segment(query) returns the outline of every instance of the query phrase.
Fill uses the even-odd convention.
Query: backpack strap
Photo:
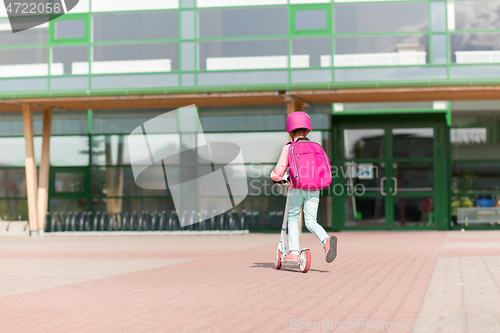
[[[298,142],[299,141],[311,141],[306,137],[301,137],[299,138],[295,141],[291,141],[287,142],[286,146],[287,145],[293,145],[293,144]]]

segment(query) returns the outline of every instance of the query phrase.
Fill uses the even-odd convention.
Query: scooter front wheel
[[[307,250],[302,250],[300,253],[299,259],[300,261],[300,268],[301,272],[305,273],[310,269],[311,261],[311,255],[310,250],[306,249]]]
[[[281,266],[281,259],[282,253],[278,248],[277,253],[276,261],[275,265],[275,269],[280,270]]]

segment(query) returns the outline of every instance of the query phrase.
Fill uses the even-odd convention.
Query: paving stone
[[[500,332],[500,256],[482,256],[480,257],[453,257],[439,258],[437,263],[421,309],[416,321],[427,323],[440,323],[436,330],[428,326],[424,329],[417,332],[470,332],[474,331],[483,332]]]
[[[458,318],[479,319],[498,317],[500,250],[497,246],[462,245],[497,241],[497,237],[484,232],[347,232],[337,233],[339,240],[338,258],[330,265],[325,262],[323,249],[316,237],[308,233],[301,234],[301,247],[310,247],[312,254],[312,266],[308,274],[302,274],[296,267],[286,266],[278,271],[273,268],[279,234],[253,234],[237,236],[124,237],[23,238],[0,238],[0,264],[2,268],[0,283],[0,332],[256,332],[304,331],[307,324],[331,328],[345,325],[339,332],[381,332],[380,325],[393,325],[385,331],[406,332],[424,332],[432,321]],[[414,327],[421,322],[422,328]],[[491,332],[483,329],[476,332]]]
[[[447,242],[443,244],[443,248],[500,248],[500,242],[495,242],[489,241],[487,242]]]

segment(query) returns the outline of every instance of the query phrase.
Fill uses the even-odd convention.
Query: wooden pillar
[[[119,167],[115,168],[107,167],[105,173],[107,196],[106,202],[107,204],[107,211],[109,214],[122,212],[122,198],[108,198],[111,197],[119,197],[123,196],[123,168]],[[116,152],[113,149],[111,138],[107,136],[105,143],[105,153],[106,165],[113,165],[113,153],[117,154],[117,165],[123,165],[124,138],[121,135],[118,139],[118,144],[116,147]]]
[[[50,108],[44,110],[43,120],[42,143],[41,161],[40,166],[39,175],[38,204],[37,208],[38,212],[38,232],[40,236],[43,236],[45,225],[45,219],[47,212],[48,200],[50,161],[50,140],[51,134],[52,112]]]
[[[294,98],[291,96],[287,96],[290,98],[285,99],[285,100],[287,104],[287,116],[296,111],[302,111],[302,101]],[[299,217],[299,232],[301,232],[303,227],[303,208],[301,208],[301,211]],[[291,141],[292,139],[290,135],[288,140]]]
[[[286,96],[290,98],[285,99],[285,100],[287,104],[287,115],[289,115],[294,112],[296,111],[296,99],[290,96]]]
[[[121,167],[116,169],[115,182],[115,190],[114,195],[119,197],[123,197],[123,187],[124,169],[125,168]],[[119,140],[117,150],[118,148],[117,165],[123,165],[124,140],[124,136],[119,136]],[[122,206],[123,200],[123,198],[115,199],[115,212],[122,212]]]
[[[26,155],[25,160],[25,165],[26,179],[28,203],[29,219],[30,230],[32,236],[38,236],[37,202],[37,173],[34,152],[34,142],[33,119],[33,113],[29,104],[25,103],[23,105],[23,120],[25,144]]]
[[[106,209],[107,213],[112,214],[114,211],[114,200],[116,199],[109,198],[114,196],[113,172],[115,168],[106,167],[105,171],[106,195],[108,198],[106,199]],[[110,136],[105,136],[105,157],[106,165],[112,165],[112,145]]]

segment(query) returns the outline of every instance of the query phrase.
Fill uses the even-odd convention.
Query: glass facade
[[[345,196],[345,227],[384,227],[389,206],[394,225],[402,227],[415,226],[432,227],[434,216],[432,195],[437,198],[440,187],[435,183],[437,162],[442,156],[436,153],[436,145],[450,144],[450,212],[452,220],[456,221],[458,208],[493,207],[500,205],[500,173],[496,171],[500,165],[499,141],[500,115],[500,101],[444,102],[450,115],[449,142],[438,141],[441,136],[434,128],[414,124],[410,127],[400,124],[397,115],[392,118],[395,123],[390,129],[371,124],[370,115],[376,116],[385,113],[404,115],[409,112],[440,111],[443,102],[353,103],[329,105],[311,105],[306,108],[315,130],[309,134],[310,139],[322,144],[331,161],[335,161],[334,128],[337,113],[353,114],[364,113],[363,119],[356,118],[356,126],[371,125],[365,128],[347,128],[343,130],[342,159],[376,167],[377,175],[372,179],[356,179],[352,186],[363,185],[366,195],[355,197]],[[170,110],[164,109],[138,109],[134,110],[109,110],[54,112],[52,130],[50,162],[51,166],[49,209],[51,213],[63,211],[105,211],[109,213],[124,211],[170,211],[174,208],[169,190],[147,190],[136,185],[131,167],[129,151],[134,149],[134,137],[127,138],[133,129],[148,120]],[[207,137],[212,141],[231,141],[241,146],[250,195],[237,207],[239,214],[244,210],[250,214],[252,227],[278,226],[284,203],[283,189],[273,184],[269,177],[284,144],[288,139],[284,129],[286,114],[286,105],[272,106],[216,107],[199,109],[200,120]],[[7,113],[0,114],[0,150],[4,153],[0,163],[0,218],[27,218],[26,187],[24,165],[25,153],[21,113]],[[331,226],[332,200],[337,194],[335,189],[322,192],[319,218],[322,224]],[[179,147],[181,143],[175,127],[152,130],[160,142]],[[42,114],[35,111],[34,118],[36,164],[40,164]],[[397,178],[398,196],[391,198],[380,196],[387,185],[380,182],[381,177]],[[176,168],[181,163],[178,159],[170,159],[165,162]]]
[[[156,93],[309,89],[390,86],[476,85],[500,77],[499,0],[457,1],[447,0],[367,1],[331,0],[142,0],[82,1],[69,13],[47,24],[13,35],[5,12],[0,12],[0,99],[53,96],[122,95],[140,93]],[[345,225],[368,227],[386,225],[385,218],[390,215],[394,225],[434,225],[431,195],[438,190],[434,182],[438,158],[436,142],[450,146],[450,204],[446,203],[454,220],[460,207],[491,207],[500,205],[499,142],[500,104],[494,102],[445,102],[450,126],[444,136],[425,124],[411,128],[397,127],[349,128],[343,134],[343,160],[369,160],[384,174],[398,178],[402,194],[393,199],[381,196],[345,197]],[[131,169],[129,151],[135,143],[125,137],[138,126],[168,109],[136,109],[132,110],[87,110],[67,112],[54,112],[51,145],[50,211],[116,211],[169,210],[174,208],[168,190],[146,190],[136,186]],[[278,226],[285,199],[278,187],[273,187],[268,177],[287,138],[284,127],[287,112],[285,106],[256,106],[199,108],[203,129],[211,139],[232,141],[241,147],[249,183],[250,195],[238,208],[252,213],[254,226]],[[23,127],[20,113],[6,112],[0,114],[0,218],[27,218]],[[440,110],[431,102],[401,102],[397,103],[346,103],[333,106],[334,110],[369,115]],[[335,146],[332,105],[306,105],[314,128],[309,138],[321,143],[332,160]],[[323,193],[320,220],[325,226],[332,223],[332,193]],[[40,163],[42,115],[35,112],[35,156]],[[173,146],[181,146],[180,136],[163,128],[155,136]],[[372,194],[391,189],[388,184],[358,179]],[[173,167],[181,161],[169,160]]]
[[[169,190],[147,190],[136,185],[131,166],[129,151],[134,149],[134,138],[129,136],[131,131],[149,119],[169,111],[165,109],[140,109],[136,110],[108,110],[61,112],[54,112],[52,129],[50,163],[49,212],[66,212],[98,211],[112,213],[116,212],[169,211],[175,209]],[[288,137],[285,131],[286,105],[275,106],[199,108],[199,115],[206,137],[213,141],[228,141],[240,145],[244,159],[249,191],[249,196],[236,208],[240,215],[243,210],[251,213],[251,227],[267,227],[280,224],[278,216],[283,209],[285,201],[281,186],[273,184],[269,176]],[[6,154],[0,161],[0,217],[27,219],[26,189],[24,163],[24,143],[21,113],[0,113],[0,130],[5,130],[0,138],[0,150]],[[331,105],[313,105],[309,111],[313,125],[317,129],[309,135],[310,139],[322,144],[330,154],[330,123]],[[169,129],[162,128],[155,130],[156,141],[179,147],[180,138],[176,128]],[[42,115],[34,113],[36,164],[40,164]],[[324,199],[320,209],[322,223],[328,225],[328,203]],[[173,168],[179,167],[180,160],[169,159],[165,162]]]
[[[293,83],[297,87],[342,85],[346,82],[364,84],[382,81],[395,83],[407,81],[430,85],[440,81],[447,82],[495,79],[500,71],[500,45],[497,37],[500,25],[496,19],[500,4],[499,0],[477,1],[347,1],[326,1],[248,0],[237,2],[223,0],[175,1],[151,1],[133,3],[129,1],[82,1],[69,13],[47,24],[13,35],[9,30],[9,23],[5,12],[0,25],[0,95],[24,94],[47,95],[74,93],[79,94],[100,90],[131,91],[156,91],[167,88],[173,91],[198,91],[220,85],[224,89],[265,85],[279,90]]]

